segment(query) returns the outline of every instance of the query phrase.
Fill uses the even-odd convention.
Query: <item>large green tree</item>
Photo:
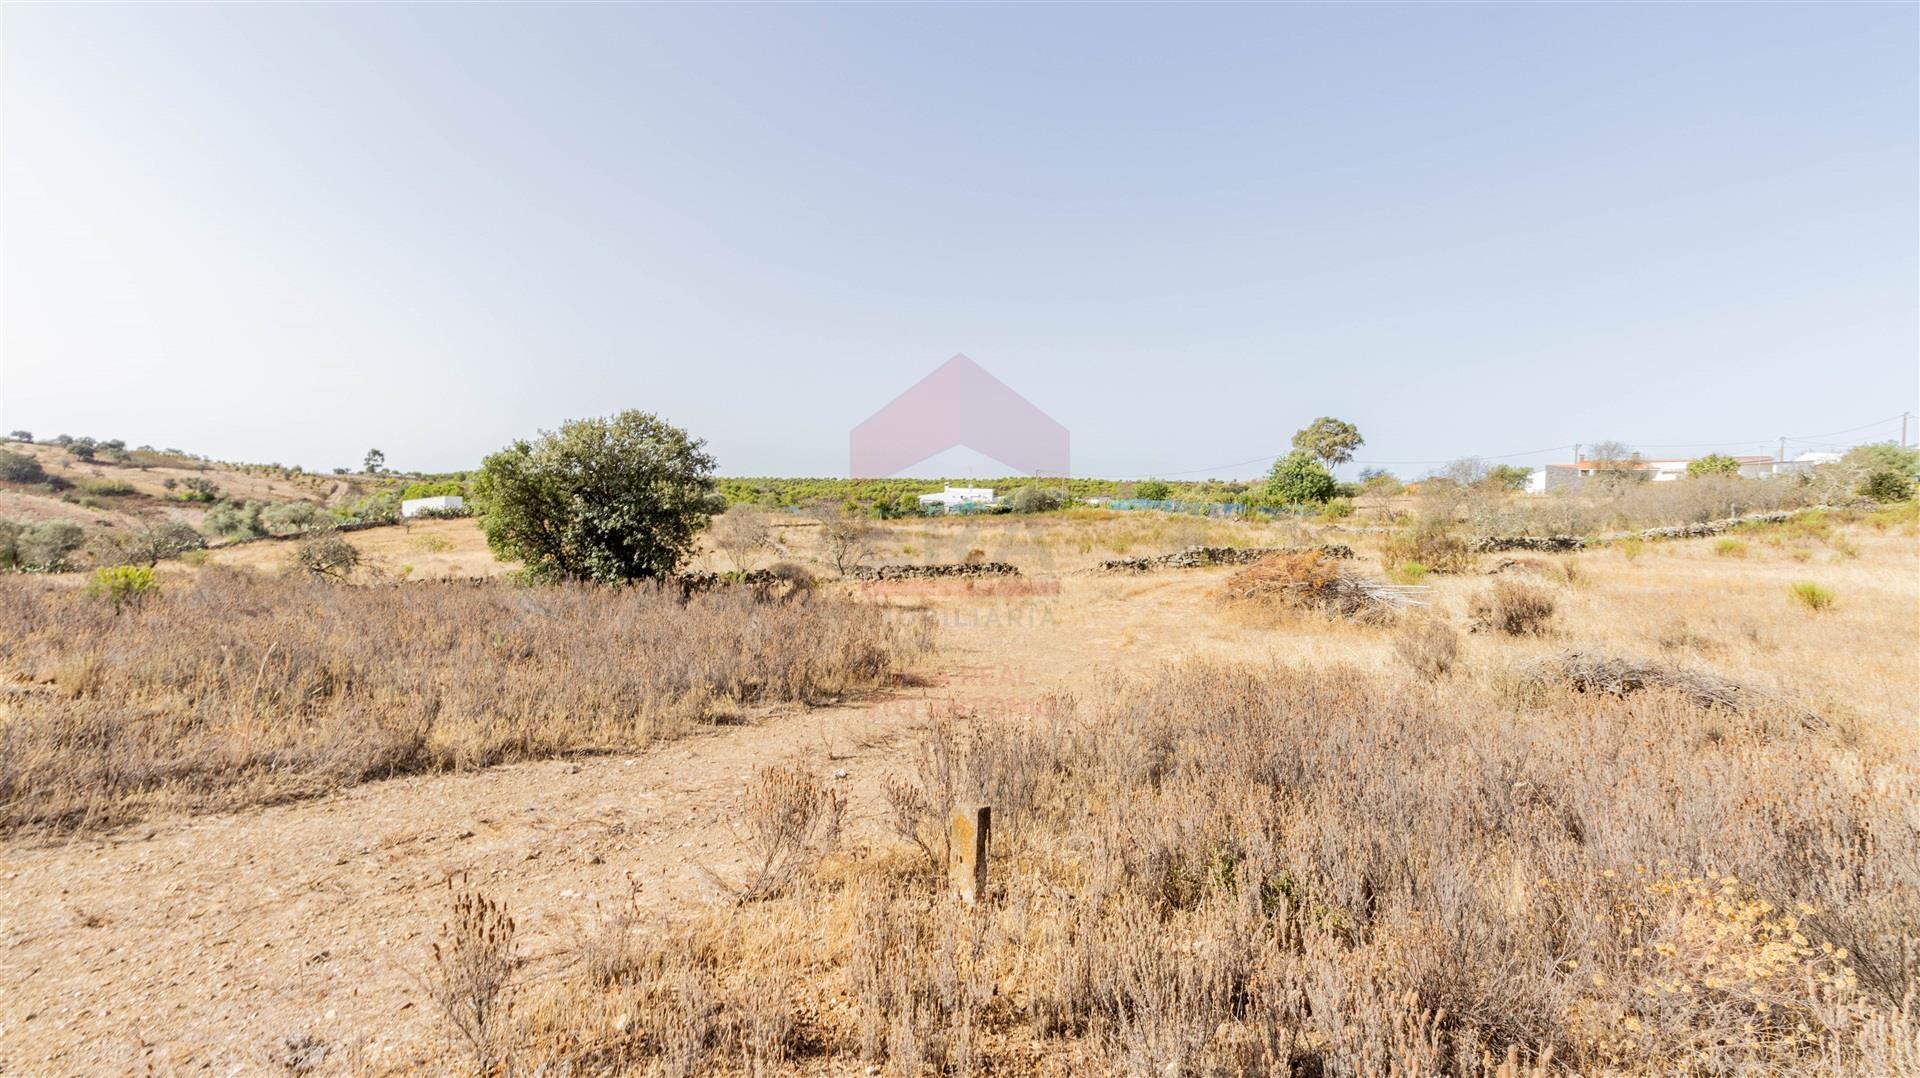
[[[703,450],[704,442],[648,413],[631,410],[610,418],[571,421],[531,442],[522,440],[486,458],[473,483],[474,508],[491,549],[501,556],[521,560],[530,576],[540,580],[572,579],[611,583],[669,575],[692,553],[698,534],[719,507],[712,474],[716,462]]]
[[[1266,493],[1269,498],[1282,504],[1300,504],[1323,503],[1332,499],[1338,492],[1337,483],[1325,467],[1308,452],[1297,451],[1275,462],[1266,484]]]
[[[1330,417],[1320,417],[1293,435],[1292,446],[1296,452],[1306,453],[1329,468],[1351,461],[1355,450],[1364,444],[1364,438],[1353,424]]]

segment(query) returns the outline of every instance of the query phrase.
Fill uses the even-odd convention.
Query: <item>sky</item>
[[[564,420],[643,408],[705,437],[723,475],[845,475],[850,429],[955,353],[965,353],[1070,430],[1075,474],[1199,478],[1256,475],[1316,415],[1351,420],[1368,439],[1357,460],[1411,477],[1461,455],[1524,465],[1569,458],[1571,444],[1619,439],[1652,455],[1773,451],[1898,437],[1900,412],[1920,407],[1920,5],[1902,4],[1096,6],[1092,5],[9,5],[0,15],[0,425],[314,468],[354,465],[376,445],[399,470],[451,471]],[[953,450],[924,468],[995,475],[996,465]]]

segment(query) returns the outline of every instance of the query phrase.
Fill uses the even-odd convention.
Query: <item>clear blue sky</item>
[[[1368,435],[1362,461],[1423,462],[1609,439],[1758,451],[1775,436],[1894,437],[1899,411],[1920,407],[1920,95],[1915,5],[949,6],[6,6],[0,148],[5,158],[0,424],[325,468],[354,462],[374,444],[399,468],[451,469],[562,419],[644,407],[707,437],[726,474],[844,474],[848,429],[950,354],[965,351],[1071,429],[1078,474],[1252,473],[1314,415],[1347,417]]]

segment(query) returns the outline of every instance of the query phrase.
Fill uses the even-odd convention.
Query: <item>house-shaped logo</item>
[[[1070,459],[1068,430],[965,355],[957,354],[853,429],[850,436],[850,475],[859,479],[888,477],[954,447],[965,447],[997,461],[1020,475],[1067,477]]]

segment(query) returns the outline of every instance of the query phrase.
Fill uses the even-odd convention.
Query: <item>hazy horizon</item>
[[[1920,90],[1913,5],[1070,7],[851,7],[9,6],[1,14],[0,429],[120,438],[235,460],[355,468],[373,445],[399,470],[450,471],[567,419],[644,408],[705,437],[724,475],[845,475],[848,431],[954,353],[969,355],[1071,431],[1075,475],[1246,478],[1320,414],[1354,421],[1368,438],[1355,463],[1413,475],[1462,455],[1529,465],[1566,458],[1569,445],[1617,438],[1649,453],[1773,453],[1897,437],[1901,411],[1920,410]],[[992,463],[956,450],[907,473],[993,476]]]

